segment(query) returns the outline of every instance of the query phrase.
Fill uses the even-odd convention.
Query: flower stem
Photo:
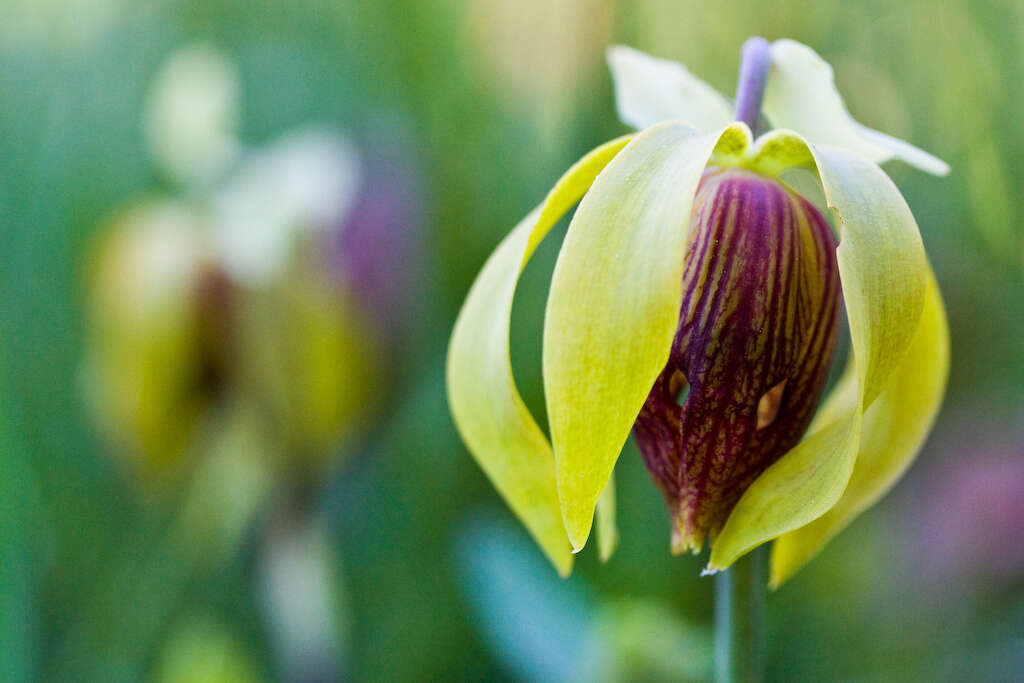
[[[715,578],[714,677],[716,683],[759,683],[763,678],[764,638],[764,606],[766,581],[766,546],[754,550],[738,560],[726,571],[718,573]],[[746,123],[755,137],[758,133],[760,114],[765,88],[771,64],[770,45],[763,37],[751,37],[743,44],[736,98],[736,120]]]
[[[770,45],[763,37],[752,37],[745,42],[742,49],[741,63],[736,98],[736,120],[746,123],[756,137],[766,83],[771,64]]]
[[[766,547],[762,546],[742,557],[726,571],[718,573],[715,577],[714,679],[718,683],[757,683],[763,679],[764,631],[764,608],[766,579]]]

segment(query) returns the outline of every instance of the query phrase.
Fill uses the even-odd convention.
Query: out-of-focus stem
[[[757,683],[763,679],[764,661],[764,606],[766,582],[766,548],[762,546],[741,558],[727,570],[716,575],[715,582],[714,680],[718,683]]]

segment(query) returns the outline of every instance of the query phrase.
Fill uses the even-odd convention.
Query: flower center
[[[634,434],[650,472],[669,503],[675,529],[675,550],[699,549],[708,535],[715,536],[743,491],[766,468],[797,443],[805,431],[821,395],[834,351],[839,317],[840,291],[832,230],[813,205],[770,178],[742,169],[708,169],[695,200],[683,279],[683,296],[678,329],[667,365],[656,382],[634,426]]]

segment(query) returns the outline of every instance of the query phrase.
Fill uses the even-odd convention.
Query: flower
[[[786,580],[856,516],[883,495],[909,466],[929,431],[944,392],[948,363],[948,333],[942,301],[913,216],[897,188],[877,164],[895,157],[935,175],[949,172],[945,163],[907,143],[862,126],[850,117],[833,83],[831,68],[809,47],[782,39],[765,48],[772,64],[764,89],[763,114],[776,128],[755,139],[747,122],[734,121],[728,101],[681,66],[621,46],[608,50],[620,119],[642,131],[604,144],[578,161],[490,256],[468,295],[451,336],[447,372],[449,402],[460,434],[479,464],[563,576],[596,524],[603,557],[615,545],[613,467],[631,430],[672,508],[675,550],[698,549],[710,538],[709,571],[722,570],[753,548],[772,540],[772,584]],[[552,277],[543,333],[543,376],[551,440],[542,432],[516,390],[509,359],[510,314],[518,275],[550,227],[579,200]],[[838,287],[847,313],[852,347],[850,364],[814,416],[834,344]],[[838,248],[818,211],[787,183],[798,168],[813,171],[839,224]],[[778,299],[798,312],[780,311],[769,303],[777,287],[789,287]],[[693,271],[703,262],[723,265],[709,277]],[[704,293],[719,300],[704,312],[694,304]],[[771,260],[800,283],[782,284]],[[733,209],[733,217],[714,217],[715,206]],[[730,236],[747,251],[729,253]],[[678,406],[675,398],[687,382],[691,389]],[[706,463],[715,483],[700,482]]]
[[[358,154],[356,143],[326,127],[300,128],[239,156],[233,168],[198,196],[136,199],[109,221],[91,255],[87,281],[87,345],[81,377],[89,406],[108,439],[143,483],[162,491],[177,487],[197,462],[208,460],[221,433],[229,433],[236,414],[256,413],[281,475],[277,479],[304,483],[323,480],[369,431],[381,412],[395,357],[408,332],[397,320],[404,317],[408,278],[418,262],[416,213],[419,197],[417,166],[391,123],[391,147],[365,144],[368,154]]]
[[[633,425],[635,439],[652,475],[668,501],[674,519],[673,548],[700,550],[706,535],[718,533],[741,494],[768,466],[795,445],[805,431],[823,391],[837,337],[840,301],[834,237],[827,222],[812,204],[775,181],[743,169],[708,170],[696,194],[683,278],[683,303],[669,358]]]

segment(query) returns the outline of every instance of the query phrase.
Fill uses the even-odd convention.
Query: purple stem
[[[765,87],[771,63],[769,42],[762,37],[751,37],[743,44],[736,98],[736,120],[746,123],[756,138],[758,132],[758,124]]]

